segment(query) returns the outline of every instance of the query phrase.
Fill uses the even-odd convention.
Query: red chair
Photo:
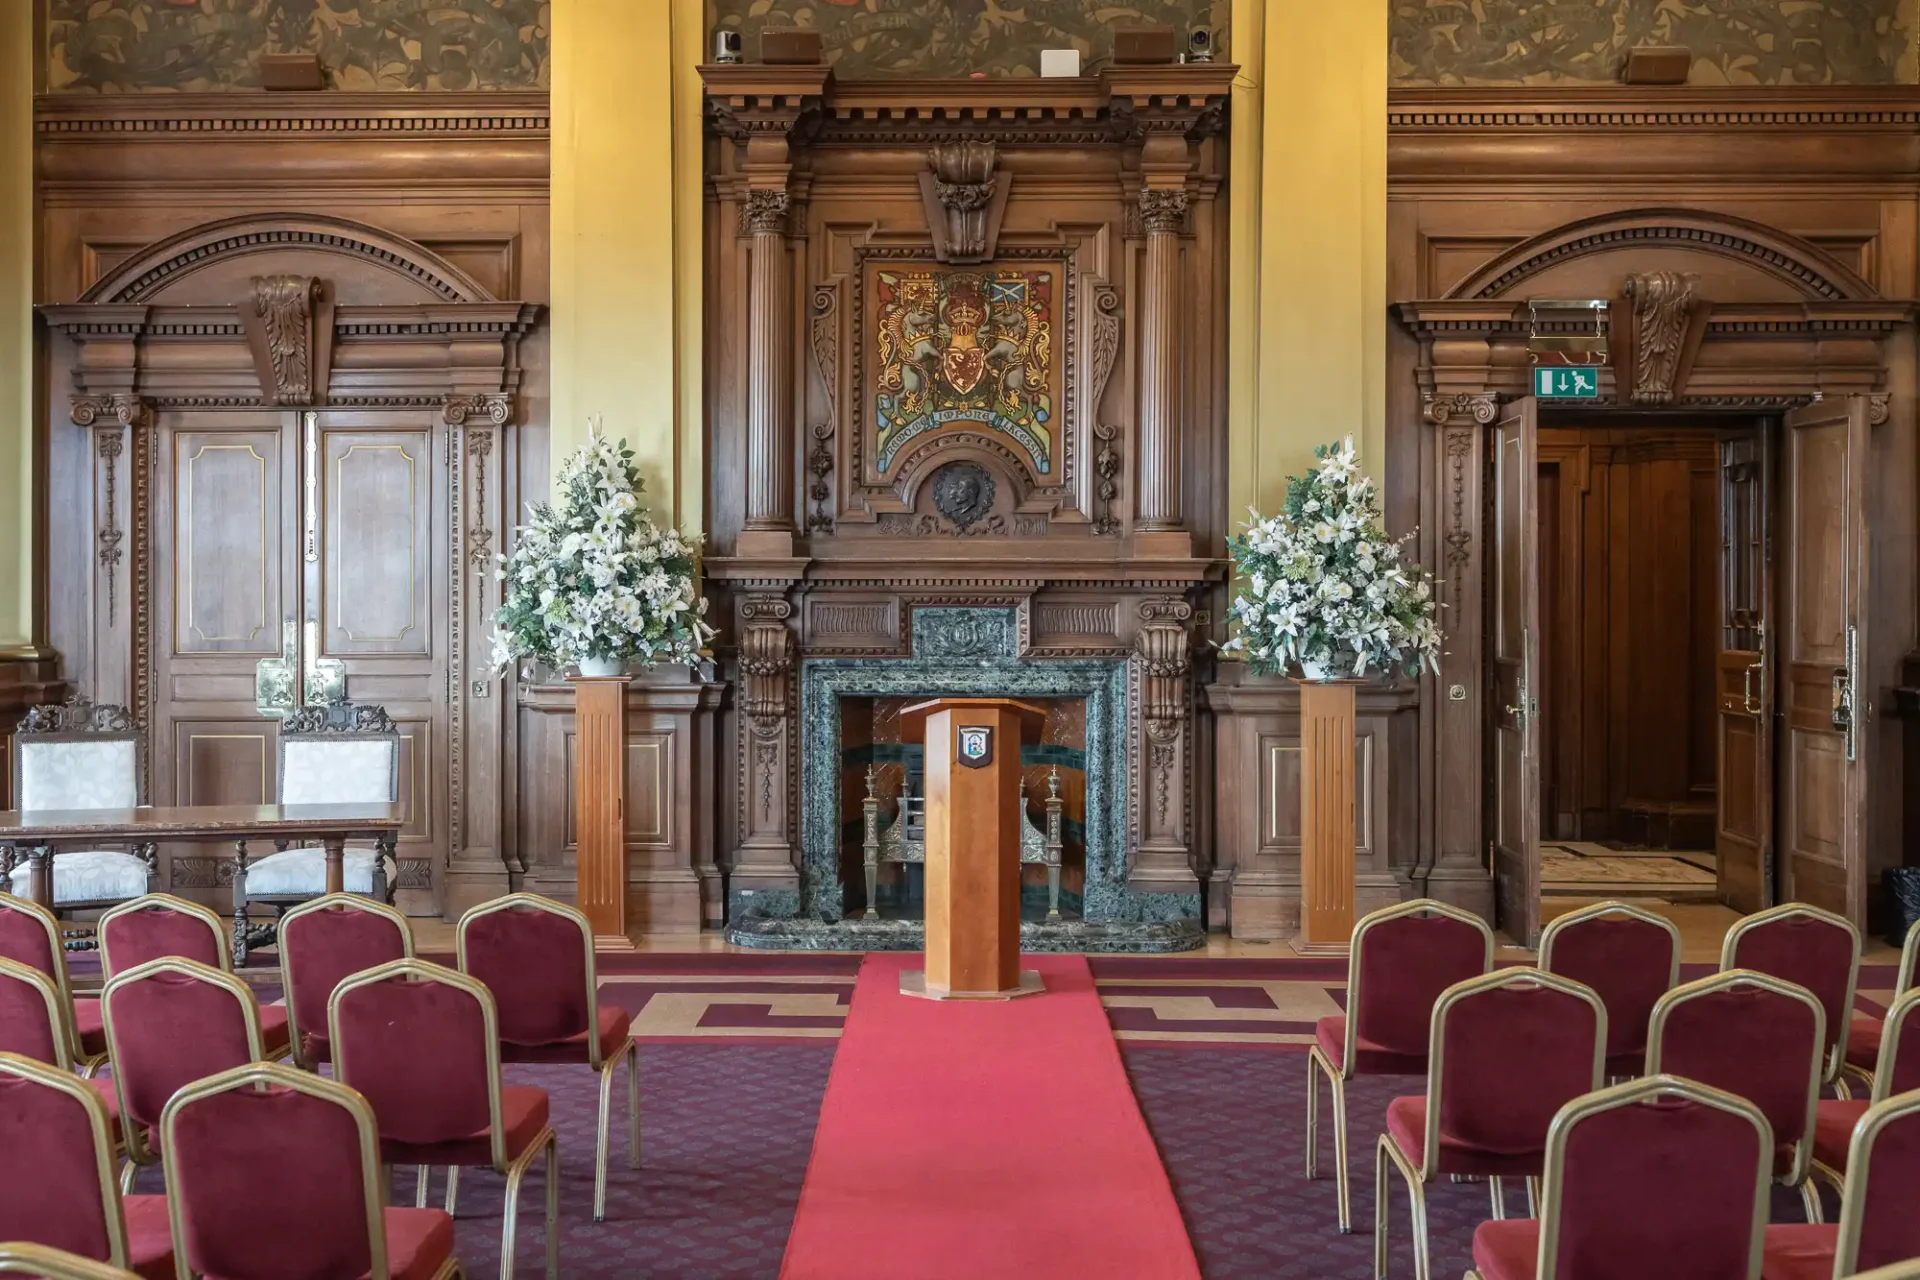
[[[599,1109],[596,1135],[594,1221],[604,1221],[613,1081],[623,1059],[627,1066],[629,1168],[640,1168],[640,1133],[637,1047],[630,1034],[632,1016],[619,1006],[598,1006],[592,927],[581,912],[545,897],[520,892],[472,907],[460,918],[457,928],[458,968],[485,984],[496,1002],[504,1063],[578,1063],[588,1065],[599,1076]]]
[[[1879,1058],[1884,1019],[1864,1016],[1855,1013],[1850,1018],[1844,1070],[1863,1080],[1871,1090],[1873,1083],[1873,1073]],[[1893,995],[1898,998],[1913,989],[1916,959],[1920,959],[1920,921],[1907,931],[1897,970]]]
[[[43,973],[55,983],[63,1006],[71,1011],[72,1059],[85,1076],[92,1077],[106,1060],[106,1046],[98,998],[75,998],[72,993],[58,921],[50,911],[24,899],[0,893],[0,959],[11,960]]]
[[[174,1248],[192,1273],[232,1280],[277,1280],[296,1273],[307,1280],[438,1280],[463,1274],[455,1257],[452,1217],[436,1209],[383,1207],[376,1123],[369,1102],[348,1087],[287,1066],[254,1063],[187,1085],[167,1103],[161,1123]]]
[[[292,1055],[296,1064],[311,1071],[331,1059],[327,1038],[327,1004],[335,987],[345,977],[396,959],[414,957],[412,932],[404,916],[390,905],[359,895],[341,893],[322,896],[291,907],[279,921],[277,941]]]
[[[185,1085],[228,1069],[266,1060],[257,1002],[250,988],[234,975],[185,959],[165,955],[113,975],[103,988],[103,1005],[115,1087],[129,1164],[125,1174],[129,1184],[137,1166],[159,1163],[161,1156],[154,1144],[167,1100]]]
[[[38,1277],[42,1280],[138,1280],[134,1273],[112,1265],[93,1261],[64,1251],[24,1242],[0,1243],[0,1275],[17,1275]]]
[[[0,959],[0,1053],[10,1053],[69,1072],[75,1070],[72,1049],[74,1038],[69,1010],[53,980],[40,971],[6,959]],[[108,1109],[110,1121],[118,1122],[117,1100],[111,1080],[88,1076],[85,1082],[94,1089]]]
[[[153,959],[172,957],[187,959],[217,970],[233,973],[227,931],[217,915],[201,905],[158,892],[123,903],[101,914],[96,927],[104,976],[109,979],[121,971]],[[287,1007],[273,1004],[257,1009],[267,1058],[276,1061],[290,1052]]]
[[[132,1271],[154,1280],[175,1276],[164,1196],[121,1196],[116,1184],[112,1121],[94,1086],[61,1069],[11,1054],[0,1054],[0,1203],[0,1240],[31,1242]]]
[[[1758,1269],[1767,1217],[1769,1175],[1773,1138],[1764,1118],[1752,1104],[1716,1089],[1673,1076],[1646,1077],[1587,1095],[1564,1106],[1550,1127],[1540,1219],[1486,1221],[1474,1231],[1472,1280],[1642,1280],[1659,1275],[1692,1280],[1752,1280]]]
[[[1668,993],[1656,1005],[1650,1022],[1647,1074],[1681,1075],[1749,1100],[1767,1118],[1775,1140],[1772,1174],[1783,1184],[1800,1190],[1809,1221],[1820,1222],[1819,1198],[1809,1178],[1815,1111],[1821,1081],[1825,1030],[1824,1011],[1814,994],[1792,983],[1750,971],[1732,970],[1685,984]]]
[[[382,1161],[393,1165],[489,1167],[507,1177],[501,1255],[503,1280],[513,1275],[520,1184],[528,1168],[545,1153],[547,1276],[558,1279],[558,1165],[556,1136],[548,1124],[549,1100],[545,1090],[501,1083],[499,1026],[493,1000],[485,986],[467,975],[418,960],[398,960],[349,977],[334,990],[329,1009],[330,1040],[337,1077],[367,1097],[378,1121]]]
[[[1504,1218],[1503,1177],[1538,1178],[1544,1170],[1551,1122],[1565,1104],[1600,1087],[1603,1078],[1607,1015],[1598,994],[1578,982],[1531,968],[1509,968],[1459,982],[1442,994],[1432,1012],[1427,1092],[1423,1095],[1397,1097],[1388,1104],[1385,1130],[1377,1143],[1374,1242],[1374,1280],[1386,1274],[1388,1167],[1398,1169],[1410,1194],[1417,1280],[1431,1280],[1424,1186],[1445,1174],[1489,1178],[1495,1218]]]
[[[1765,974],[1805,988],[1819,1000],[1825,1017],[1823,1082],[1833,1085],[1840,1098],[1850,1094],[1842,1075],[1848,1029],[1852,1017],[1861,946],[1859,932],[1847,918],[1804,903],[1788,903],[1745,917],[1730,927],[1722,943],[1721,971],[1743,969]]]
[[[1538,967],[1588,985],[1600,995],[1608,1013],[1607,1076],[1614,1079],[1638,1075],[1644,1068],[1648,1027],[1652,1009],[1659,998],[1678,984],[1682,948],[1678,928],[1663,916],[1620,902],[1602,902],[1558,916],[1548,923],[1540,938]]]
[[[1460,981],[1486,973],[1491,968],[1494,945],[1491,929],[1478,916],[1437,901],[1422,898],[1370,913],[1357,922],[1351,938],[1344,1014],[1318,1018],[1309,1057],[1306,1133],[1306,1177],[1317,1176],[1318,1076],[1326,1076],[1334,1113],[1339,1230],[1351,1232],[1346,1082],[1360,1075],[1427,1075],[1431,1012],[1441,994]]]
[[[1869,1101],[1848,1099],[1820,1100],[1817,1105],[1813,1151],[1813,1171],[1844,1193],[1844,1180],[1853,1130],[1870,1105],[1884,1101],[1892,1095],[1920,1089],[1920,1011],[1920,990],[1910,990],[1894,1002],[1885,1019],[1885,1032],[1877,1038],[1881,1054],[1870,1077],[1872,1089]]]
[[[1831,1277],[1851,1277],[1866,1269],[1901,1266],[1920,1259],[1920,1216],[1913,1209],[1920,1200],[1920,1090],[1893,1096],[1868,1108],[1853,1131],[1847,1163],[1849,1171],[1838,1224],[1787,1224],[1767,1228],[1763,1269],[1764,1280],[1827,1280]]]

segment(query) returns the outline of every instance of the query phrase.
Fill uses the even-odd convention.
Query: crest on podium
[[[985,726],[963,726],[958,729],[958,759],[961,764],[974,768],[985,768],[992,760],[992,728]]]

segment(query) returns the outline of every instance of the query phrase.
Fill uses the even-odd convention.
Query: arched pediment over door
[[[149,795],[159,804],[271,803],[276,797],[276,719],[293,704],[345,699],[384,706],[401,732],[400,797],[410,816],[399,841],[399,886],[410,909],[438,910],[445,872],[476,846],[504,884],[498,849],[467,794],[497,773],[497,760],[470,761],[464,744],[499,732],[485,624],[499,600],[491,563],[511,516],[507,501],[521,378],[520,342],[540,322],[540,305],[499,300],[454,263],[408,239],[343,218],[261,213],[207,223],[142,248],[109,267],[77,302],[40,308],[51,334],[50,571],[73,588],[53,606],[55,640],[72,673],[101,700],[128,703],[147,730]],[[161,887],[223,906],[230,870],[204,847],[162,850]]]

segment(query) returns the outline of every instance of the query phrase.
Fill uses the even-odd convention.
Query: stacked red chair
[[[486,987],[469,976],[419,960],[397,960],[346,979],[334,990],[329,1009],[330,1040],[336,1077],[369,1099],[377,1121],[382,1162],[393,1165],[490,1168],[507,1178],[501,1249],[503,1279],[513,1274],[520,1185],[528,1169],[545,1154],[547,1275],[558,1277],[558,1165],[556,1136],[548,1123],[549,1099],[544,1089],[502,1084],[499,1026],[493,1000]]]
[[[1326,1076],[1334,1110],[1338,1217],[1340,1231],[1351,1232],[1346,1082],[1363,1075],[1426,1076],[1431,1016],[1437,998],[1455,983],[1484,974],[1492,967],[1493,935],[1479,916],[1424,898],[1373,912],[1356,922],[1350,946],[1345,1013],[1318,1019],[1310,1049],[1306,1128],[1306,1177],[1317,1175],[1318,1076]]]
[[[1722,943],[1721,970],[1745,969],[1765,974],[1805,988],[1819,1000],[1824,1014],[1823,1082],[1832,1085],[1841,1098],[1850,1094],[1843,1076],[1848,1029],[1852,1019],[1861,945],[1858,929],[1844,917],[1804,903],[1788,903],[1745,917],[1730,927]]]
[[[640,1133],[637,1047],[630,1035],[632,1016],[623,1008],[598,1004],[591,924],[578,910],[537,895],[518,893],[476,906],[462,915],[456,930],[459,969],[485,984],[496,1002],[504,1063],[570,1063],[588,1066],[599,1077],[599,1111],[596,1131],[594,1221],[604,1221],[613,1082],[621,1063],[627,1067],[628,1167],[640,1168]]]
[[[101,914],[97,927],[104,976],[108,978],[147,961],[167,957],[187,959],[219,971],[233,974],[228,935],[218,916],[204,906],[158,892],[124,902]],[[287,1008],[277,1005],[258,1009],[258,1018],[268,1058],[276,1060],[290,1053]]]
[[[1880,1054],[1870,1077],[1871,1093],[1868,1101],[1852,1099],[1822,1099],[1817,1105],[1813,1151],[1813,1170],[1842,1192],[1853,1131],[1870,1106],[1897,1094],[1920,1089],[1920,990],[1909,990],[1895,1001],[1884,1020],[1884,1032],[1875,1038]]]
[[[1424,1187],[1442,1176],[1482,1176],[1490,1180],[1495,1218],[1504,1217],[1501,1178],[1539,1178],[1545,1167],[1550,1127],[1562,1106],[1602,1085],[1607,1015],[1598,994],[1576,981],[1530,968],[1511,968],[1460,982],[1445,991],[1433,1009],[1427,1093],[1392,1099],[1377,1146],[1374,1260],[1375,1280],[1386,1276],[1388,1168],[1398,1169],[1409,1190],[1417,1280],[1431,1280]]]
[[[162,955],[111,976],[103,989],[103,1005],[112,1069],[131,1178],[135,1167],[160,1163],[162,1154],[155,1144],[164,1108],[173,1094],[191,1083],[232,1068],[267,1060],[257,1002],[249,986],[233,975],[191,960]]]
[[[1920,1201],[1920,1090],[1893,1096],[1869,1107],[1853,1131],[1847,1162],[1847,1175],[1838,1224],[1786,1224],[1767,1228],[1763,1269],[1764,1280],[1829,1280],[1883,1267],[1896,1267],[1920,1260],[1920,1214],[1913,1210]]]
[[[106,1046],[98,998],[77,998],[73,996],[57,918],[47,910],[25,899],[0,893],[0,959],[9,959],[41,972],[56,984],[62,1003],[72,1011],[72,1057],[82,1073],[92,1077],[106,1059]]]
[[[1775,1140],[1772,1174],[1783,1184],[1800,1190],[1809,1221],[1820,1221],[1819,1198],[1810,1178],[1813,1127],[1824,1062],[1825,1023],[1822,1005],[1812,993],[1792,983],[1751,971],[1730,970],[1678,987],[1656,1005],[1651,1022],[1647,1074],[1663,1073],[1695,1080],[1748,1100],[1767,1118]]]
[[[122,1196],[116,1183],[112,1121],[94,1086],[62,1069],[11,1054],[0,1054],[0,1185],[0,1241],[20,1241],[51,1248],[155,1280],[174,1280],[175,1266],[164,1196]]]
[[[383,1207],[376,1121],[367,1101],[350,1088],[285,1065],[254,1064],[227,1071],[185,1087],[167,1104],[161,1124],[172,1235],[175,1248],[191,1273],[231,1280],[282,1280],[294,1258],[302,1276],[440,1280],[460,1274],[451,1216],[435,1209]]]
[[[277,942],[292,1056],[296,1064],[311,1071],[331,1060],[328,1042],[327,1009],[332,992],[342,979],[393,960],[414,957],[412,932],[404,916],[391,906],[365,896],[341,893],[314,898],[289,909],[279,922]]]
[[[1650,1076],[1586,1095],[1566,1105],[1550,1126],[1540,1218],[1484,1222],[1474,1233],[1472,1280],[1640,1280],[1664,1275],[1701,1280],[1750,1280],[1759,1262],[1767,1214],[1773,1138],[1764,1118],[1752,1104],[1719,1090],[1673,1076]]]
[[[1541,934],[1538,967],[1585,984],[1599,993],[1608,1013],[1607,1076],[1611,1079],[1638,1076],[1644,1069],[1649,1024],[1654,1004],[1678,983],[1682,948],[1678,927],[1664,917],[1624,903],[1608,901],[1554,917]]]
[[[1854,1014],[1850,1019],[1844,1069],[1862,1079],[1871,1090],[1874,1082],[1873,1076],[1880,1054],[1884,1019]],[[1916,922],[1906,934],[1896,975],[1894,994],[1897,998],[1913,989],[1916,961],[1920,959],[1920,922]]]

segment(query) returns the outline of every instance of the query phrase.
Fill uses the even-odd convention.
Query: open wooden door
[[[1720,495],[1722,528],[1721,637],[1715,675],[1715,724],[1717,767],[1716,856],[1719,900],[1745,914],[1772,904],[1775,895],[1773,833],[1772,664],[1769,653],[1770,585],[1769,542],[1771,451],[1768,432],[1755,431],[1720,443]]]
[[[1517,942],[1532,946],[1540,933],[1540,754],[1535,674],[1538,670],[1539,606],[1537,490],[1538,486],[1537,402],[1530,396],[1507,405],[1493,428],[1493,606],[1489,679],[1493,786],[1492,849],[1498,923]]]
[[[1779,628],[1783,706],[1781,795],[1783,799],[1781,891],[1785,897],[1840,912],[1865,928],[1865,827],[1866,767],[1863,740],[1866,694],[1860,683],[1865,666],[1867,401],[1857,396],[1822,401],[1788,413],[1785,436],[1781,624]]]

